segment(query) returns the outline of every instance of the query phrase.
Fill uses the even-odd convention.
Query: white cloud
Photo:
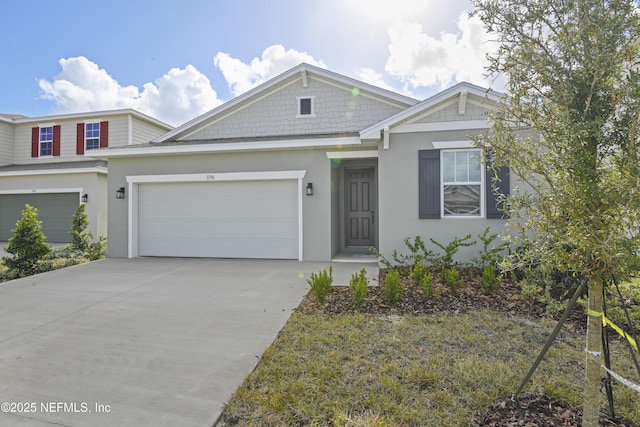
[[[362,81],[371,85],[392,91],[397,91],[385,82],[382,74],[375,71],[375,70],[367,68],[360,68],[356,73],[357,78]]]
[[[263,51],[261,58],[254,58],[248,65],[227,53],[219,52],[214,59],[215,64],[222,72],[232,94],[237,96],[245,92],[303,62],[323,68],[327,66],[321,61],[317,61],[310,55],[304,52],[300,52],[293,49],[286,50],[282,45],[272,45]]]
[[[495,48],[479,19],[470,17],[465,13],[459,17],[457,24],[458,33],[442,32],[437,38],[424,33],[421,24],[402,21],[397,21],[389,29],[390,42],[389,47],[390,54],[385,68],[388,73],[405,84],[405,88],[437,85],[442,88],[450,85],[455,82],[466,81],[481,85],[489,84],[485,78],[486,54]]]
[[[213,108],[221,103],[212,87],[208,78],[191,65],[187,65],[184,69],[174,68],[152,83],[145,83],[141,92],[136,86],[122,86],[103,69],[85,57],[60,58],[61,72],[51,81],[40,79],[39,85],[43,92],[42,98],[54,101],[56,113],[66,113],[128,108],[132,108],[173,125],[178,125]]]

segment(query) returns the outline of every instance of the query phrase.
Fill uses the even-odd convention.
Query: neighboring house
[[[107,234],[107,162],[92,156],[110,147],[119,147],[146,142],[169,131],[172,127],[132,109],[48,116],[32,118],[16,115],[0,115],[0,241],[6,241],[13,235],[12,231],[26,204],[37,207],[45,236],[49,242],[69,242],[72,217],[79,204],[85,201],[89,220],[89,229],[96,238]]]
[[[310,65],[303,64],[144,145],[100,151],[99,158],[109,159],[109,257],[168,256],[242,258],[269,258],[325,261],[350,256],[360,259],[374,248],[389,256],[393,250],[407,251],[403,239],[418,235],[445,243],[457,236],[480,233],[489,225],[496,233],[504,227],[479,151],[470,142],[469,134],[486,131],[488,114],[496,104],[498,96],[464,82],[422,102]],[[509,189],[508,172],[504,171],[500,186]],[[124,191],[125,199],[115,200],[116,190]]]

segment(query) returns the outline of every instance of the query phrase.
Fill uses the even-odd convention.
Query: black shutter
[[[510,194],[510,171],[508,167],[504,166],[495,168],[488,163],[486,173],[486,217],[489,219],[497,219],[508,218],[508,214],[504,213],[504,208],[502,198]]]
[[[311,98],[301,98],[300,101],[300,115],[310,115],[312,114],[311,107]]]
[[[419,150],[419,219],[439,219],[441,215],[440,188],[440,150],[436,149],[430,150]]]

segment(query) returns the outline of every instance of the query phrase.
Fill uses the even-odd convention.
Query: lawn
[[[410,315],[294,313],[275,341],[265,353],[260,363],[229,402],[218,426],[288,426],[292,425],[345,426],[474,426],[474,418],[497,401],[507,399],[515,392],[556,323],[549,319],[532,320],[489,309],[481,309],[462,313],[441,312],[425,315]],[[544,394],[580,406],[583,380],[584,336],[570,327],[565,327],[526,388],[526,392]],[[640,424],[637,392],[615,384],[616,413]],[[629,357],[620,341],[612,340],[613,368],[635,379]]]

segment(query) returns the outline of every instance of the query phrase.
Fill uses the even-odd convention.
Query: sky
[[[486,55],[494,46],[478,20],[467,15],[472,11],[471,0],[114,0],[104,2],[80,0],[20,0],[6,3],[0,16],[0,38],[3,42],[0,71],[0,113],[25,115],[31,117],[80,112],[132,108],[175,126],[179,125],[304,62],[419,99],[424,99],[460,81],[490,86],[485,76]]]

